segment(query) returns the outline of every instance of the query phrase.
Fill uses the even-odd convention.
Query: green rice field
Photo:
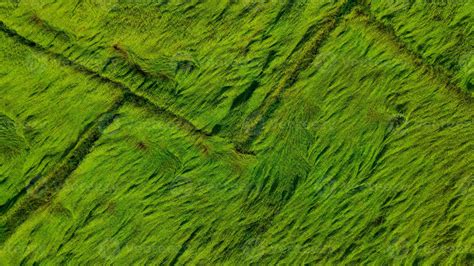
[[[0,0],[0,265],[440,265],[474,265],[474,0]]]

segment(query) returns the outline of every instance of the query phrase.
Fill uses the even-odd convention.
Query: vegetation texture
[[[474,2],[470,0],[181,0],[0,0],[0,265],[33,265],[226,264],[230,265],[267,264],[415,264],[473,265],[474,261],[474,112],[472,99],[474,90]]]

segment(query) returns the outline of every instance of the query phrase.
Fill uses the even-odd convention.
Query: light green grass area
[[[211,131],[214,126],[227,116],[235,116],[237,109],[244,109],[246,114],[255,110],[269,91],[287,71],[289,56],[304,45],[306,31],[314,32],[319,29],[321,20],[329,14],[333,14],[341,4],[331,0],[295,3],[279,1],[215,1],[171,1],[168,5],[130,2],[90,1],[21,1],[15,10],[6,12],[5,21],[20,33],[50,49],[105,75],[126,84],[135,91],[146,95],[156,102],[187,118],[200,128]],[[255,91],[255,95],[246,107],[238,108],[241,103],[249,99]],[[268,84],[264,90],[260,84]],[[71,12],[71,6],[75,6],[75,11]]]
[[[31,182],[43,178],[77,142],[83,130],[114,103],[118,90],[61,66],[58,62],[17,43],[2,32],[0,32],[0,77],[0,92],[1,96],[0,109],[0,128],[2,159],[0,167],[0,206],[5,207],[25,187]]]
[[[55,264],[64,262],[71,253],[76,261],[85,263],[107,261],[115,261],[119,263],[134,262],[171,261],[179,256],[180,245],[193,235],[199,242],[191,242],[195,249],[215,234],[225,240],[224,236],[234,230],[236,216],[244,184],[248,182],[246,173],[255,160],[238,155],[218,139],[202,139],[185,133],[178,127],[148,112],[127,105],[119,111],[119,117],[105,132],[92,151],[74,173],[48,208],[39,212],[16,231],[15,235],[6,243],[4,247],[15,247],[15,252],[6,249],[2,256],[4,260],[15,265],[33,250],[32,261],[44,259]],[[208,242],[208,246],[196,260],[213,258],[219,261],[219,253],[226,246],[211,248],[218,243]],[[182,261],[193,259],[196,254],[190,250],[181,257]],[[36,243],[30,246],[27,242],[16,242],[24,236]],[[48,257],[59,250],[64,256]],[[245,236],[243,232],[235,235],[240,239]],[[33,251],[41,246],[42,251]],[[236,241],[229,237],[228,242]],[[237,250],[231,252],[237,254]]]
[[[468,1],[441,5],[426,1],[245,1],[136,1],[50,0],[46,1],[10,1],[0,6],[1,31],[0,100],[0,178],[0,195],[8,200],[21,190],[26,191],[0,213],[0,261],[7,265],[109,264],[114,265],[196,264],[259,265],[275,264],[470,265],[474,260],[474,138],[472,90],[472,3]],[[31,186],[36,173],[47,176]]]

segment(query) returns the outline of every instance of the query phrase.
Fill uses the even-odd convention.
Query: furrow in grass
[[[18,7],[15,11],[5,15],[3,21],[20,34],[101,74],[121,82],[138,94],[146,97],[158,105],[166,106],[171,111],[184,117],[205,132],[226,137],[245,139],[247,134],[240,127],[275,87],[288,70],[288,56],[310,26],[321,24],[315,22],[324,20],[328,14],[333,14],[344,0],[302,1],[260,2],[222,1],[217,5],[211,1],[205,1],[188,11],[189,4],[171,3],[167,4],[133,5],[125,2],[107,3],[91,10],[90,3],[82,2],[73,13],[66,3],[34,6],[42,11],[26,6]],[[68,41],[59,38],[52,42],[56,32],[47,31],[42,25],[32,21],[31,17],[36,16],[55,28],[74,36]],[[136,35],[137,24],[128,18],[136,16],[146,18],[147,23],[139,31],[148,33]],[[87,27],[77,27],[91,11],[102,16],[91,17]],[[173,83],[161,83],[156,79],[163,74],[172,78]],[[140,68],[153,76],[148,79],[140,73]],[[263,68],[265,73],[261,77],[257,77]],[[222,21],[215,21],[215,17],[222,17]],[[252,85],[256,82],[260,84],[256,87]],[[234,44],[241,43],[238,49]]]
[[[249,149],[249,147],[259,135],[263,128],[266,122],[272,115],[280,104],[282,95],[286,90],[294,85],[302,71],[308,67],[319,52],[319,50],[328,38],[330,34],[339,24],[342,18],[346,15],[357,5],[357,1],[353,0],[347,0],[332,14],[327,17],[319,26],[319,24],[309,28],[307,34],[302,38],[310,40],[306,42],[303,40],[302,45],[298,45],[295,49],[299,49],[298,46],[303,46],[298,54],[300,55],[295,60],[290,60],[290,64],[292,64],[291,70],[281,80],[281,81],[275,90],[270,93],[261,106],[255,113],[255,119],[251,122],[250,133],[246,140],[241,145],[244,150]],[[318,28],[314,34],[313,32],[315,28]]]
[[[13,197],[9,199],[6,203],[0,206],[0,214],[3,214],[9,211],[11,207],[15,205],[18,200],[22,198],[26,193],[40,181],[42,177],[41,175],[37,175],[24,187]],[[67,158],[69,154],[71,154],[77,146],[80,141],[85,138],[87,134],[96,123],[96,121],[92,121],[84,127],[77,138],[77,140],[67,147],[62,154],[61,158]],[[122,95],[120,100],[119,98],[120,103],[124,98]],[[116,103],[112,108],[113,110],[116,106]],[[98,121],[102,116],[102,115],[98,117]]]
[[[318,25],[313,25],[302,38],[310,41],[305,41],[301,48],[302,51],[295,53],[301,55],[294,61],[294,66],[287,76],[280,82],[280,86],[267,98],[259,112],[263,116],[256,123],[246,143],[239,145],[240,149],[248,151],[251,144],[259,134],[265,123],[272,115],[276,110],[282,99],[284,92],[298,81],[299,74],[311,65],[314,58],[319,54],[319,50],[337,27],[342,19],[356,6],[357,1],[346,1],[335,13],[324,20],[322,26]],[[255,195],[248,194],[244,209],[250,213],[253,211],[254,206],[263,205],[264,201],[273,210],[267,213],[261,212],[261,220],[251,224],[246,227],[246,234],[251,235],[254,239],[258,239],[267,233],[274,221],[274,220],[291,200],[294,194],[307,177],[309,173],[309,169],[302,158],[298,159],[302,163],[296,167],[300,170],[290,175],[285,176],[285,180],[272,179],[263,181],[258,193]],[[285,187],[285,194],[280,198],[276,188]],[[244,239],[243,242],[237,242],[235,247],[239,248],[246,243]],[[284,155],[284,151],[267,151],[267,155],[273,152]],[[321,30],[313,30],[319,27]],[[288,182],[286,185],[279,184]],[[303,134],[299,136],[303,138]]]
[[[149,110],[160,114],[168,119],[173,121],[184,129],[197,136],[204,137],[209,137],[213,135],[212,132],[208,132],[195,126],[191,121],[171,111],[166,107],[157,104],[146,96],[138,94],[121,82],[105,76],[85,66],[74,61],[59,53],[54,52],[34,41],[30,40],[19,34],[13,29],[10,28],[1,21],[0,22],[0,29],[15,40],[28,46],[59,61],[63,64],[70,67],[79,72],[92,77],[104,83],[106,83],[118,88],[124,93],[126,101],[130,101],[138,104],[143,107],[146,106]],[[252,155],[253,153],[236,147],[235,151],[241,154],[248,154]],[[155,81],[152,86],[156,83]]]
[[[123,93],[109,85],[65,67],[59,62],[44,54],[39,53],[30,47],[17,42],[14,38],[10,38],[5,32],[0,31],[1,71],[4,75],[0,79],[1,94],[0,109],[0,116],[10,118],[12,125],[6,124],[6,132],[4,121],[0,127],[0,149],[7,149],[0,160],[0,217],[4,213],[33,186],[41,179],[49,174],[58,164],[75,146],[77,142],[98,117],[112,106]]]
[[[392,33],[398,37],[404,44],[423,58],[424,62],[442,67],[446,71],[451,75],[451,81],[463,90],[472,93],[474,88],[472,67],[473,61],[472,53],[474,41],[472,32],[473,8],[472,2],[468,1],[433,1],[395,1],[391,2],[383,1],[364,1],[364,7],[370,15],[383,24],[389,26],[393,29]]]
[[[0,243],[6,241],[10,235],[14,232],[17,227],[27,220],[32,213],[44,205],[48,204],[57,192],[59,191],[70,174],[77,168],[94,146],[95,142],[100,138],[103,132],[114,120],[117,116],[115,112],[125,103],[126,97],[121,97],[112,107],[100,116],[86,132],[78,140],[71,152],[64,157],[56,168],[47,176],[41,180],[29,190],[27,186],[19,197],[16,197],[17,202],[7,211],[0,225]]]
[[[440,64],[428,62],[424,57],[412,49],[399,37],[397,35],[392,25],[383,22],[377,19],[374,14],[372,14],[366,6],[360,5],[355,10],[355,14],[364,22],[367,27],[371,27],[375,29],[383,35],[388,37],[388,38],[399,50],[403,54],[407,56],[411,59],[412,63],[421,68],[436,80],[440,81],[448,89],[464,100],[469,102],[472,101],[472,93],[469,92],[459,87],[454,80],[454,74],[447,68]]]
[[[194,124],[185,118],[172,112],[166,107],[157,105],[147,97],[138,94],[134,92],[127,86],[121,82],[102,75],[89,68],[70,59],[61,54],[50,51],[45,47],[19,34],[13,29],[9,28],[4,22],[0,21],[0,29],[8,35],[19,42],[35,49],[40,52],[48,55],[64,64],[73,68],[77,71],[95,78],[105,83],[113,85],[123,91],[127,95],[128,99],[132,98],[136,101],[146,103],[146,105],[152,107],[160,112],[164,112],[175,121],[179,121],[179,124],[185,125],[194,133],[202,135],[211,135],[205,132],[201,129],[197,128]]]
[[[19,34],[13,29],[10,28],[0,21],[0,29],[8,35],[19,42],[24,44],[59,61],[63,64],[71,67],[77,71],[86,75],[93,77],[101,82],[106,83],[118,88],[124,93],[126,102],[127,101],[138,103],[142,106],[146,106],[150,110],[159,113],[168,119],[173,121],[178,124],[184,129],[195,135],[202,137],[209,137],[213,135],[212,132],[208,132],[196,126],[190,121],[184,117],[177,114],[171,111],[166,107],[157,104],[146,96],[136,93],[129,87],[120,81],[104,76],[93,70],[68,58],[61,54],[49,50],[45,47]],[[236,146],[235,151],[241,154],[246,154],[253,155],[253,153],[237,147]]]

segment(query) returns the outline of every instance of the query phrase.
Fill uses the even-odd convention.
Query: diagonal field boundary
[[[69,59],[62,55],[51,51],[37,43],[22,36],[12,29],[6,26],[4,22],[0,21],[0,31],[20,43],[52,58],[59,61],[62,65],[71,67],[76,71],[110,85],[121,90],[122,94],[112,107],[104,113],[99,116],[95,121],[85,127],[83,131],[74,144],[64,152],[64,156],[53,170],[46,175],[43,179],[37,180],[24,188],[5,205],[0,207],[0,212],[3,216],[0,222],[0,244],[4,243],[15,230],[20,225],[36,210],[50,202],[54,196],[61,188],[64,183],[71,173],[76,169],[91,150],[96,142],[102,135],[103,130],[111,124],[117,116],[115,115],[122,105],[128,102],[145,109],[150,112],[160,116],[166,120],[172,122],[181,129],[197,137],[202,137],[207,138],[211,136],[195,126],[188,120],[174,113],[163,107],[157,105],[145,97],[134,93],[129,87],[118,81],[113,80]],[[240,153],[244,153],[236,149],[235,152]]]
[[[31,189],[31,193],[26,189],[22,190],[21,195],[8,205],[5,217],[0,224],[0,244],[4,242],[35,210],[50,202],[70,174],[77,168],[93,147],[95,143],[102,135],[102,131],[114,121],[118,109],[126,102],[131,102],[158,114],[194,135],[208,137],[214,135],[205,132],[183,117],[172,112],[165,107],[159,106],[144,96],[138,95],[123,83],[104,76],[89,68],[72,60],[61,54],[53,52],[41,45],[20,35],[14,30],[6,26],[4,22],[0,21],[0,30],[17,41],[42,53],[52,57],[82,73],[114,86],[122,91],[123,95],[108,111],[101,115],[92,125],[86,129],[70,152],[66,151],[64,159],[59,163],[58,167]],[[292,54],[301,54],[291,61],[292,65],[291,69],[283,78],[275,90],[271,92],[256,112],[251,124],[251,131],[242,146],[248,148],[260,134],[266,123],[280,105],[283,94],[295,84],[301,72],[311,64],[321,48],[346,15],[353,11],[367,27],[373,28],[385,36],[398,47],[399,51],[410,58],[413,64],[421,68],[434,79],[438,81],[464,101],[471,103],[473,98],[453,82],[453,76],[447,69],[440,65],[430,63],[418,53],[409,48],[407,44],[398,37],[392,27],[376,19],[366,6],[360,4],[355,0],[347,0],[331,15],[309,28],[303,39]]]
[[[458,98],[467,103],[472,103],[472,96],[453,82],[453,75],[446,68],[441,65],[432,64],[416,52],[409,48],[409,46],[396,35],[393,28],[376,19],[374,15],[369,12],[368,7],[356,0],[347,0],[332,16],[328,16],[327,21],[321,25],[314,25],[310,27],[305,35],[315,35],[305,44],[298,43],[297,50],[299,46],[304,45],[302,55],[295,60],[291,71],[282,80],[274,91],[265,99],[263,104],[254,112],[252,121],[249,128],[247,139],[241,145],[245,150],[249,150],[251,145],[261,133],[267,120],[271,117],[280,104],[284,92],[289,88],[294,85],[301,71],[305,69],[310,65],[322,46],[325,44],[331,32],[335,30],[343,18],[354,10],[355,15],[363,19],[365,26],[374,28],[382,34],[388,36],[389,40],[395,44],[401,52],[409,57],[414,65],[423,68],[425,72],[455,94]],[[318,26],[321,29],[314,33],[314,28]]]
[[[254,113],[247,139],[241,145],[248,150],[250,146],[260,134],[263,129],[266,122],[270,118],[281,103],[282,97],[284,92],[295,84],[301,72],[308,67],[319,53],[320,48],[325,44],[330,35],[337,27],[343,18],[353,10],[358,4],[358,0],[347,0],[341,4],[337,10],[323,19],[322,23],[318,23],[309,27],[303,38],[291,54],[294,54],[298,50],[302,50],[301,55],[294,60],[290,71],[282,79],[275,90],[271,92],[271,94],[265,98],[264,102]]]
[[[54,58],[63,64],[71,67],[77,71],[86,75],[88,75],[104,83],[110,84],[119,89],[125,94],[129,95],[130,98],[134,98],[135,100],[143,103],[161,113],[164,113],[174,121],[178,121],[179,124],[183,126],[189,131],[194,134],[207,136],[211,136],[197,127],[191,122],[185,118],[172,112],[166,107],[157,105],[146,97],[135,93],[131,89],[121,82],[102,75],[89,68],[70,59],[59,53],[54,52],[39,44],[17,33],[14,29],[10,28],[2,21],[0,21],[0,31],[2,31],[17,41],[42,53]]]
[[[388,38],[399,50],[403,54],[409,57],[413,64],[418,67],[422,68],[433,78],[446,86],[446,88],[457,95],[461,99],[469,103],[472,102],[472,97],[469,93],[458,86],[454,81],[454,75],[447,69],[443,65],[429,62],[421,55],[409,47],[410,46],[398,37],[393,27],[377,19],[365,5],[359,5],[355,10],[355,15],[359,17],[365,25],[366,27],[370,27],[382,34],[388,37]]]
[[[73,149],[62,160],[57,167],[53,170],[42,180],[30,190],[24,189],[23,193],[15,198],[16,202],[11,203],[11,208],[3,215],[4,217],[0,222],[0,244],[4,243],[15,230],[20,225],[36,210],[42,206],[49,203],[62,186],[66,180],[71,174],[80,164],[87,155],[92,149],[97,140],[101,137],[103,132],[116,118],[118,109],[125,103],[127,97],[121,96],[109,110],[99,116],[87,130],[83,134],[78,140]]]

